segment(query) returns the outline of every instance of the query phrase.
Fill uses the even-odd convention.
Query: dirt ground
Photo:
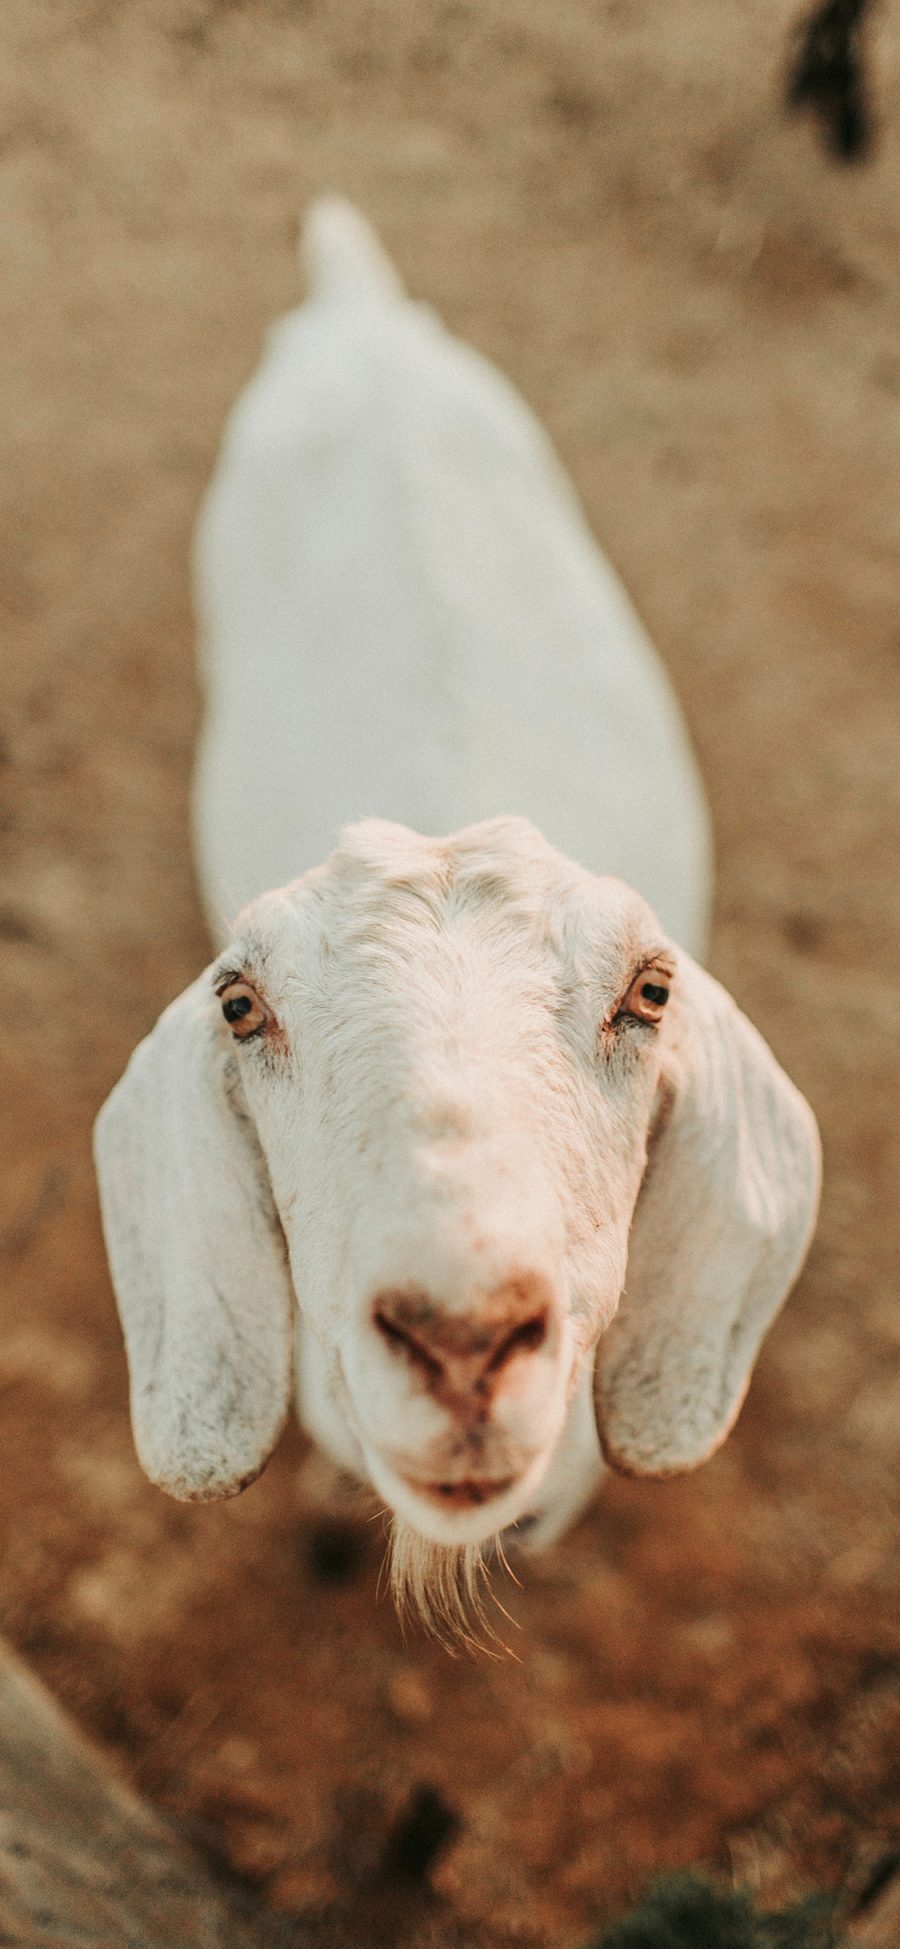
[[[856,1908],[900,1865],[897,1563],[900,925],[900,536],[900,9],[881,10],[872,53],[883,131],[870,166],[834,168],[807,125],[780,117],[779,72],[793,7],[774,0],[342,0],[5,0],[0,81],[3,686],[2,1078],[1,1627],[143,1792],[231,1869],[308,1923],[312,1940],[559,1948],[622,1909],[652,1871],[698,1861],[774,1896],[825,1884]],[[508,371],[549,426],[671,669],[695,737],[714,813],[720,867],[712,962],[814,1103],[824,1131],[828,1186],[809,1269],[766,1347],[738,1432],[707,1469],[667,1487],[614,1482],[575,1533],[502,1595],[515,1616],[514,1657],[457,1662],[398,1624],[379,1586],[381,1523],[323,1532],[291,1431],[263,1479],[237,1503],[191,1511],[146,1484],[132,1454],[119,1334],[102,1251],[89,1153],[90,1119],[138,1038],[209,957],[186,842],[189,768],[198,719],[187,573],[189,534],[227,405],[254,365],[265,324],[294,300],[296,214],[313,191],[343,188],[377,221],[413,288]],[[448,1829],[428,1875],[416,1871],[442,1819]]]

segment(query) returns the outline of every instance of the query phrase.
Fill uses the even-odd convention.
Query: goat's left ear
[[[133,1429],[139,1458],[150,1479],[180,1500],[206,1500],[236,1494],[261,1471],[281,1431],[288,1408],[292,1359],[293,1296],[284,1238],[272,1196],[266,1163],[243,1096],[237,1065],[208,971],[168,1008],[140,1047],[96,1120],[95,1146],[105,1238],[128,1351]]]
[[[619,1311],[599,1342],[595,1370],[596,1413],[601,1444],[609,1464],[628,1474],[663,1476],[691,1469],[711,1455],[727,1435],[739,1411],[762,1339],[800,1270],[814,1227],[821,1176],[819,1136],[812,1111],[721,985],[680,952],[664,1034],[660,1113],[633,1219],[625,1283]]]

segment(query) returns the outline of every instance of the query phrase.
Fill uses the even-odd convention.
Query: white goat
[[[720,1444],[737,1414],[761,1339],[802,1263],[816,1211],[820,1160],[814,1117],[736,1005],[685,951],[702,949],[710,876],[705,804],[677,709],[660,666],[618,582],[596,548],[547,440],[508,383],[405,296],[372,234],[349,206],[326,200],[307,221],[310,300],[276,328],[262,366],[235,408],[200,526],[196,572],[208,702],[195,794],[196,854],[212,925],[250,900],[220,958],[162,1016],[100,1114],[96,1140],[106,1237],[129,1352],[135,1444],[148,1475],[178,1498],[235,1494],[264,1467],[288,1410],[296,1297],[299,1411],[304,1425],[338,1462],[368,1478],[395,1516],[395,1579],[427,1614],[449,1613],[486,1540],[516,1524],[537,1543],[558,1533],[591,1495],[606,1459],[627,1472],[662,1475],[695,1466]]]

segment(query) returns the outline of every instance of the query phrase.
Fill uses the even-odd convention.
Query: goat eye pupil
[[[643,997],[654,1006],[662,1006],[667,1002],[669,991],[667,987],[647,983],[642,986],[641,992]]]
[[[230,1023],[240,1020],[251,1011],[253,1004],[251,998],[245,994],[227,999],[223,1004],[223,1013],[226,1021]]]

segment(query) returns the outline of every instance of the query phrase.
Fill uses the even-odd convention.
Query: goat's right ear
[[[285,1420],[290,1392],[293,1300],[285,1243],[257,1136],[243,1099],[237,1067],[208,971],[168,1008],[136,1053],[96,1120],[95,1146],[105,1238],[125,1337],[130,1372],[132,1425],[138,1456],[149,1478],[179,1500],[207,1500],[236,1494],[264,1468]]]

